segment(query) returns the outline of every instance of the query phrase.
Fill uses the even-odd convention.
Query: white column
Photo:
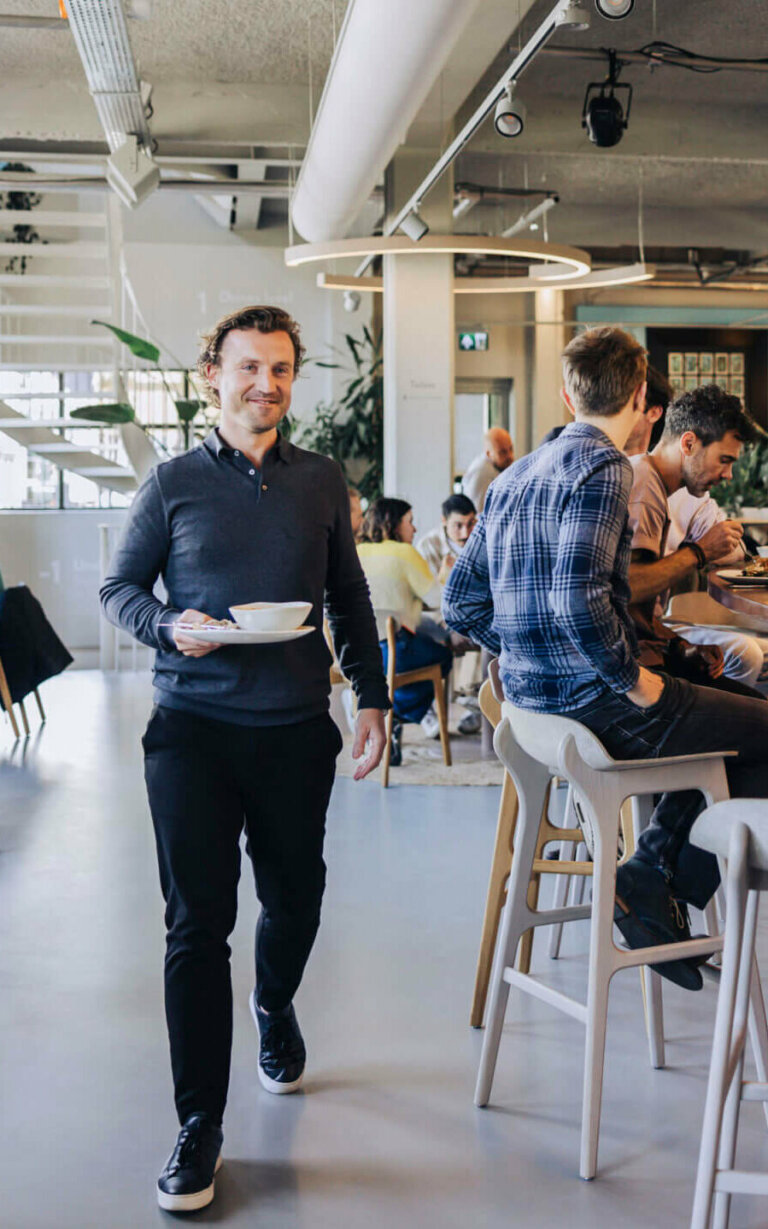
[[[532,433],[531,448],[537,448],[544,435],[554,427],[570,420],[560,396],[562,384],[562,351],[566,343],[565,298],[563,291],[550,288],[534,292],[536,322],[533,394]]]
[[[453,278],[453,255],[391,256],[384,257],[384,492],[404,498],[414,506],[414,519],[420,533],[439,523],[441,502],[452,492],[452,441],[455,349]]]

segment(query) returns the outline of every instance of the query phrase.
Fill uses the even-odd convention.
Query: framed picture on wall
[[[730,369],[731,375],[744,376],[745,370],[745,357],[743,352],[735,352],[730,355]]]
[[[682,375],[669,375],[669,382],[675,396],[684,389],[684,379]]]
[[[685,391],[690,391],[696,389],[699,385],[698,375],[686,375],[684,378],[684,387]]]
[[[730,393],[742,399],[744,398],[745,386],[744,377],[740,375],[731,375],[730,380]]]
[[[699,374],[703,377],[711,377],[714,373],[714,354],[711,352],[701,352],[699,355]]]
[[[718,376],[728,375],[730,370],[730,355],[727,353],[716,353],[715,358],[715,374]]]
[[[684,369],[686,375],[697,375],[699,368],[699,356],[697,352],[686,352],[684,358]]]
[[[668,353],[668,372],[670,376],[681,376],[683,373],[683,356],[682,352],[673,351]]]

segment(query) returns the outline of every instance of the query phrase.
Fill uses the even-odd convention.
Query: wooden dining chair
[[[19,728],[13,708],[13,705],[10,691],[5,673],[0,659],[0,697],[5,710],[8,715],[13,733],[17,740],[20,736]],[[25,713],[25,725],[27,724]],[[27,733],[29,732],[27,725]]]
[[[394,618],[390,616],[387,620],[387,680],[388,694],[391,706],[386,716],[386,741],[384,755],[382,759],[382,787],[388,788],[394,715],[394,693],[398,688],[420,681],[429,681],[433,684],[444,763],[448,767],[452,766],[452,761],[448,729],[448,706],[440,662],[405,672],[396,672],[395,654],[396,650],[396,624]]]

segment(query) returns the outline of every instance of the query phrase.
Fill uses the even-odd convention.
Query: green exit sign
[[[487,351],[489,347],[489,335],[487,331],[476,331],[472,332],[459,332],[459,349],[463,351]]]

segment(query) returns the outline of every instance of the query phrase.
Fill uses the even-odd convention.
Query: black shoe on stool
[[[257,1006],[255,990],[250,997],[250,1009],[260,1035],[258,1073],[260,1082],[267,1091],[277,1094],[285,1094],[295,1092],[302,1083],[306,1059],[305,1047],[292,1003],[282,1011],[266,1013]]]
[[[206,1113],[194,1113],[187,1118],[179,1133],[175,1147],[158,1180],[157,1186],[159,1207],[174,1212],[190,1212],[198,1210],[210,1204],[214,1196],[214,1177],[222,1162],[221,1153],[223,1134],[220,1126]]]
[[[690,940],[691,936],[686,906],[672,897],[662,872],[634,857],[617,870],[614,922],[631,949]],[[668,961],[650,966],[654,971],[683,988],[696,991],[702,988],[703,980],[699,966],[707,957]]]

